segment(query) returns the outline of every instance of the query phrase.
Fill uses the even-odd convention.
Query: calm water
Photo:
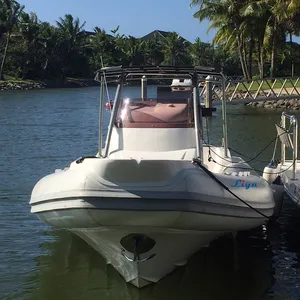
[[[205,299],[212,300],[223,299],[249,300],[264,299],[300,299],[300,211],[287,200],[282,215],[277,222],[248,233],[239,235],[235,245],[230,237],[222,238],[200,252],[191,259],[186,267],[180,268],[157,284],[144,289],[138,290],[125,282],[111,266],[107,266],[99,255],[80,239],[66,232],[57,230],[45,225],[30,213],[29,200],[31,191],[35,183],[42,177],[58,168],[68,166],[71,161],[82,155],[93,155],[97,152],[98,130],[98,89],[94,88],[80,89],[48,90],[20,92],[0,92],[0,290],[0,299],[102,299],[138,299],[142,300]],[[279,120],[279,112],[267,111],[260,111],[242,106],[229,106],[228,117],[231,147],[251,157],[266,145],[275,135],[274,121]],[[207,123],[211,133],[210,141],[216,143],[221,138],[220,110]],[[272,152],[272,146],[259,159],[268,161]],[[266,163],[262,161],[255,161],[252,165],[261,170]],[[128,89],[128,96],[138,92],[133,89]],[[106,123],[109,118],[106,111]]]

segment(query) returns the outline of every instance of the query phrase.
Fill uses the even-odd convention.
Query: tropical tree
[[[260,77],[263,78],[264,76],[264,67],[268,46],[270,43],[270,27],[268,26],[268,22],[270,18],[269,6],[268,6],[266,1],[248,1],[241,9],[241,15],[244,17],[243,28],[244,35],[249,46],[248,49],[248,67],[249,77],[252,77],[252,65],[253,57],[255,57],[259,69]]]
[[[188,64],[190,59],[188,55],[188,51],[190,46],[187,41],[182,38],[178,33],[174,32],[173,32],[163,39],[163,51],[165,58],[164,63],[168,64],[173,66],[183,64]]]
[[[208,43],[205,43],[200,40],[200,38],[195,39],[195,43],[191,45],[191,54],[192,60],[194,65],[199,66],[213,66],[214,62],[214,49],[212,45]]]
[[[95,35],[90,37],[90,42],[89,46],[92,50],[91,64],[92,64],[94,69],[96,70],[102,67],[102,62],[104,66],[117,65],[121,63],[122,54],[120,50],[116,47],[116,41],[114,37],[106,33],[105,30],[101,30],[98,26],[94,28]]]
[[[20,34],[24,41],[23,61],[22,72],[22,78],[24,79],[28,73],[30,68],[33,73],[35,73],[34,70],[35,67],[34,62],[40,49],[42,46],[42,41],[40,38],[40,31],[41,27],[37,15],[33,13],[28,14],[23,11],[20,15],[19,26],[19,30]]]
[[[83,70],[83,66],[87,67],[87,60],[84,55],[85,47],[84,49],[86,36],[84,31],[85,21],[81,25],[79,18],[74,19],[71,14],[65,14],[64,18],[60,18],[56,23],[59,37],[59,41],[58,41],[62,57],[64,58],[65,63],[65,67],[63,68],[63,72],[65,76],[73,76],[77,74],[83,75],[83,73],[87,70]],[[82,72],[79,71],[82,69]]]
[[[213,58],[214,63],[213,65],[216,70],[222,70],[226,75],[231,76],[243,75],[241,68],[239,56],[237,54],[236,49],[227,49],[227,47],[226,46],[222,44],[215,48],[214,47]]]
[[[94,30],[95,34],[90,40],[90,46],[92,50],[93,55],[92,60],[92,65],[93,63],[96,69],[100,69],[102,66],[102,62],[104,65],[109,64],[110,59],[108,54],[109,54],[108,50],[110,45],[110,40],[108,36],[105,31],[106,30],[102,30],[98,27],[95,27]]]
[[[33,79],[37,78],[62,79],[67,76],[78,77],[94,76],[92,72],[104,65],[139,65],[144,64],[157,65],[161,64],[180,65],[190,64],[212,66],[218,69],[222,68],[227,74],[234,75],[243,74],[245,78],[251,78],[257,64],[260,76],[264,78],[266,65],[270,65],[270,76],[288,74],[299,71],[300,59],[300,47],[297,43],[293,43],[293,35],[300,35],[300,0],[191,0],[191,5],[197,5],[200,9],[193,15],[201,21],[205,19],[210,20],[210,29],[215,28],[216,32],[212,43],[204,43],[198,38],[192,44],[175,33],[171,33],[160,31],[148,35],[144,38],[137,38],[119,33],[119,26],[108,33],[96,26],[93,33],[84,31],[85,22],[81,23],[79,19],[67,14],[53,26],[46,22],[41,22],[35,13],[25,13],[22,6],[15,0],[0,0],[0,78],[3,79],[4,67],[6,73],[16,77],[29,78]]]
[[[213,41],[214,43],[221,44],[225,43],[227,48],[231,49],[236,46],[238,52],[242,69],[244,75],[247,79],[250,77],[247,65],[246,52],[246,42],[244,36],[243,26],[242,26],[244,19],[241,13],[241,9],[245,4],[246,0],[225,0],[221,1],[217,0],[192,0],[191,6],[200,5],[200,9],[194,14],[194,17],[199,19],[201,23],[204,19],[208,19],[211,23],[209,30],[213,28],[218,29],[215,37]]]
[[[145,63],[149,65],[159,65],[164,61],[163,46],[163,42],[161,38],[155,37],[154,39],[150,39],[145,41],[144,44],[143,52]]]
[[[41,67],[41,76],[42,78],[46,77],[50,77],[54,76],[61,75],[61,71],[64,63],[63,58],[61,55],[60,46],[59,42],[60,38],[58,31],[54,26],[52,26],[47,22],[41,22],[40,25],[39,40],[42,46],[41,51],[40,59]]]
[[[288,55],[290,62],[291,66],[291,75],[294,76],[294,51],[295,46],[293,42],[293,35],[295,35],[299,36],[300,34],[300,20],[299,1],[294,0],[293,2],[292,0],[288,6],[288,11],[290,14],[290,18],[285,24],[289,37],[289,43],[288,48],[289,46],[289,51]]]
[[[253,58],[257,59],[261,77],[264,77],[264,62],[268,54],[271,63],[270,74],[274,78],[277,67],[277,58],[279,49],[285,46],[285,41],[286,33],[295,34],[297,30],[299,31],[299,21],[295,20],[300,8],[300,0],[244,0],[240,1],[234,0],[225,0],[221,1],[215,0],[193,0],[190,6],[199,5],[200,7],[199,11],[194,14],[194,17],[199,18],[200,22],[207,18],[211,23],[211,28],[217,28],[217,33],[213,41],[218,44],[225,44],[228,49],[232,49],[237,48],[244,76],[251,79],[252,71]]]
[[[130,65],[128,66],[138,65],[142,65],[144,62],[144,57],[142,53],[143,53],[144,41],[141,40],[132,36],[129,36],[124,38],[123,43],[123,50],[127,61],[126,64]]]
[[[270,74],[271,78],[275,77],[277,66],[278,51],[279,45],[285,43],[286,32],[287,28],[286,25],[294,13],[292,9],[295,5],[290,6],[290,1],[286,0],[271,0],[265,1],[267,0],[260,0],[264,2],[261,3],[267,4],[269,14],[269,18],[266,27],[266,35],[267,39],[271,45],[271,56],[270,54],[271,67]]]
[[[84,32],[84,27],[86,23],[87,22],[80,24],[80,22],[79,18],[74,19],[72,15],[70,14],[66,14],[64,18],[59,18],[59,21],[56,21],[56,24],[60,33],[67,40],[69,48],[76,46],[76,45],[83,34]]]
[[[5,35],[5,46],[1,64],[0,69],[0,80],[4,80],[4,69],[5,63],[7,56],[9,45],[10,40],[13,30],[18,23],[19,21],[19,17],[22,12],[24,8],[24,6],[20,5],[17,1],[11,0],[0,0],[0,19],[1,35]]]

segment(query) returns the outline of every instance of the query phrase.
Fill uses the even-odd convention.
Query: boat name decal
[[[244,180],[236,180],[235,184],[231,186],[234,187],[244,187],[246,189],[252,188],[256,188],[257,187],[257,183],[248,183]]]

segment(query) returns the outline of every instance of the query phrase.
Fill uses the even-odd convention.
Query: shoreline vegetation
[[[42,81],[24,80],[12,80],[0,81],[0,91],[25,90],[45,89],[48,88],[81,88],[86,87],[99,86],[100,84],[94,80],[92,79],[82,79],[68,78],[64,80],[55,81],[47,80]]]
[[[260,102],[254,101],[244,104],[247,106],[258,108],[273,109],[293,110],[299,110],[300,108],[300,99],[296,99],[286,100],[283,99],[279,100],[271,100]]]
[[[95,71],[104,66],[112,66],[171,65],[175,66],[186,65],[213,67],[217,71],[221,70],[228,76],[239,76],[247,80],[267,78],[300,76],[300,46],[293,38],[300,35],[300,0],[284,0],[280,1],[268,0],[189,0],[191,7],[196,7],[197,11],[193,16],[201,23],[205,20],[209,22],[210,29],[214,28],[215,34],[211,43],[207,43],[198,38],[193,41],[189,41],[175,32],[156,30],[142,37],[137,37],[121,34],[118,27],[108,32],[97,26],[91,32],[85,29],[86,22],[81,22],[79,18],[67,13],[53,24],[40,20],[35,12],[26,12],[26,8],[16,0],[0,0],[0,90],[25,90],[47,88],[81,87],[99,85],[92,79]]]
[[[292,39],[300,33],[300,0],[284,0],[280,1],[268,0],[226,0],[222,1],[212,0],[189,0],[190,6],[198,8],[193,17],[202,22],[206,19],[210,24],[210,29],[214,28],[216,32],[211,43],[202,42],[200,37],[191,42],[175,32],[156,30],[142,37],[137,37],[121,34],[119,26],[109,32],[97,26],[90,31],[85,29],[86,23],[68,13],[61,17],[53,24],[40,20],[34,12],[26,12],[26,8],[16,0],[0,0],[0,80],[11,78],[18,80],[49,81],[58,78],[61,82],[68,78],[92,78],[96,70],[100,69],[102,65],[106,66],[175,65],[173,66],[188,65],[212,67],[218,71],[222,70],[228,76],[241,76],[246,79],[300,75],[300,45]]]

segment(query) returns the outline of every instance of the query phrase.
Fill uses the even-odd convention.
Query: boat
[[[272,158],[269,164],[265,167],[263,177],[270,183],[276,181],[280,176],[280,180],[284,187],[285,194],[296,204],[300,207],[300,162],[298,159],[298,121],[295,115],[290,115],[284,111],[281,115],[281,121],[279,124],[275,124],[277,135]],[[280,157],[276,159],[277,141],[280,143]],[[283,202],[279,202],[277,207],[281,207]]]
[[[215,146],[204,142],[202,108],[199,99],[199,82],[204,75],[211,75],[218,79],[221,86],[225,86],[224,74],[195,67],[148,66],[150,67],[104,67],[97,72],[96,80],[101,83],[99,120],[99,147],[95,156],[83,156],[72,162],[69,167],[59,170],[41,179],[34,187],[30,198],[31,212],[46,223],[57,228],[67,229],[80,237],[103,256],[124,278],[128,282],[140,288],[157,282],[171,272],[178,266],[183,266],[192,255],[220,236],[257,227],[267,221],[274,214],[274,191],[269,183],[255,172],[243,159],[232,155],[228,147],[225,93],[222,100],[223,145]],[[168,98],[158,99],[147,97],[147,80],[169,79],[188,79],[193,84],[187,97],[172,98],[173,92]],[[103,112],[105,108],[104,92],[109,82],[117,83],[105,144],[103,148]],[[123,96],[125,84],[141,83],[141,99],[131,99]]]

